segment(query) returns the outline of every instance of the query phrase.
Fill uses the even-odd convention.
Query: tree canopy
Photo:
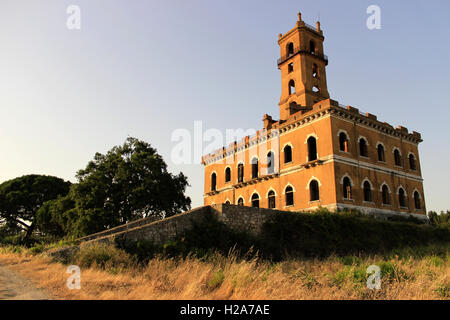
[[[76,176],[79,183],[72,185],[69,196],[54,201],[42,210],[43,221],[47,222],[47,231],[58,232],[65,228],[67,233],[78,236],[97,232],[112,227],[140,218],[152,215],[170,216],[190,208],[191,199],[183,194],[188,185],[187,178],[181,173],[174,175],[167,171],[167,166],[163,159],[151,145],[143,141],[129,137],[122,146],[115,146],[105,154],[96,153],[93,160],[88,163],[85,169],[79,170]],[[54,223],[58,221],[63,224],[60,230],[55,229]],[[73,204],[73,208],[69,209],[71,203]]]
[[[18,230],[25,230],[28,238],[35,229],[44,234],[60,237],[68,235],[81,236],[104,230],[139,218],[155,215],[166,217],[190,209],[191,201],[184,193],[188,184],[186,176],[181,173],[175,175],[168,172],[167,165],[163,159],[149,143],[130,137],[122,145],[114,147],[105,154],[96,153],[93,160],[83,169],[76,173],[77,183],[73,184],[56,177],[33,175],[25,176],[8,181],[0,185],[0,225],[3,225],[2,233]]]
[[[57,177],[42,175],[27,175],[4,182],[0,186],[0,218],[4,220],[7,226],[26,232],[26,239],[31,235],[36,225],[36,213],[46,201],[55,199],[59,196],[63,196],[68,193],[71,183]]]
[[[428,217],[432,225],[443,226],[450,226],[450,212],[449,210],[445,211],[447,212],[441,211],[439,215],[438,213],[434,211],[430,211],[428,214]]]

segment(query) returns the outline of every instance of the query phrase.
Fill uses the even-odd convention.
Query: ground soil
[[[44,289],[39,288],[31,281],[23,277],[11,270],[6,266],[0,263],[0,300],[49,300],[50,298]]]

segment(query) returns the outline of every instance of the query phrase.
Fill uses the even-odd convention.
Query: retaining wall
[[[158,216],[151,216],[149,217],[140,219],[115,227],[96,233],[77,239],[80,242],[87,241],[107,236],[113,234],[114,234],[131,229],[142,226],[147,225],[156,221],[158,221],[162,220],[162,217]]]
[[[214,205],[201,207],[160,220],[154,221],[143,219],[99,233],[79,239],[82,245],[98,242],[107,242],[116,239],[132,241],[148,240],[156,244],[161,244],[184,234],[188,229],[192,228],[194,223],[199,224],[207,217],[212,215],[232,229],[238,231],[246,231],[255,235],[260,234],[262,227],[267,220],[276,213],[285,214],[287,211],[233,205],[229,204],[216,204]]]
[[[130,227],[130,224],[115,228],[107,233],[100,233],[79,239],[83,245],[99,242],[105,242],[112,241],[116,239],[132,241],[148,240],[156,244],[160,244],[182,235],[196,223],[200,223],[207,217],[212,215],[232,229],[242,231],[247,231],[251,233],[258,234],[261,230],[262,225],[266,222],[268,218],[277,212],[283,213],[283,211],[223,204],[214,205],[201,207],[164,219],[133,227]]]

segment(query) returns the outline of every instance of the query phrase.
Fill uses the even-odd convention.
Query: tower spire
[[[281,71],[282,89],[279,105],[280,109],[280,119],[285,120],[295,113],[308,110],[316,103],[329,97],[327,86],[325,68],[328,63],[327,57],[323,54],[323,44],[324,38],[323,33],[320,27],[320,21],[316,21],[316,28],[303,23],[300,11],[298,14],[298,20],[295,27],[283,35],[279,36],[278,43],[280,47],[281,57],[278,61],[278,67]]]

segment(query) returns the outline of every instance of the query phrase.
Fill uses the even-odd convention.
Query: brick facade
[[[351,106],[344,106],[329,98],[324,70],[329,60],[323,53],[323,33],[318,22],[316,28],[303,23],[300,14],[296,26],[284,35],[280,34],[279,41],[281,57],[278,62],[282,80],[282,91],[280,99],[280,120],[276,121],[264,114],[264,127],[253,137],[248,136],[243,139],[203,157],[205,180],[204,205],[226,203],[294,211],[314,209],[320,206],[332,209],[354,208],[373,213],[410,213],[424,216],[426,212],[418,146],[422,142],[420,134],[403,127],[394,128],[386,122],[381,122],[372,114],[363,114]],[[243,165],[243,177],[239,179],[239,165]]]

